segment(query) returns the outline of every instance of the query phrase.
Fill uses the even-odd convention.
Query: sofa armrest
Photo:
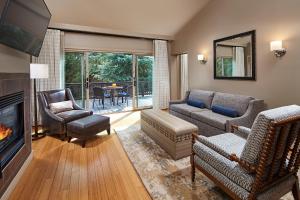
[[[250,101],[248,108],[244,115],[240,116],[241,117],[234,118],[227,120],[226,125],[226,131],[229,132],[232,125],[245,126],[243,127],[251,128],[252,125],[256,117],[259,113],[265,109],[264,101],[255,99]]]
[[[187,91],[184,98],[180,100],[172,100],[169,102],[169,106],[173,104],[180,104],[187,103],[188,98],[190,93],[190,91]]]
[[[44,109],[45,113],[47,114],[50,119],[61,123],[64,123],[64,119],[60,117],[59,117],[51,112],[49,109]]]
[[[184,100],[171,100],[169,103],[169,105],[175,104],[179,104],[186,103],[186,101]]]
[[[243,126],[239,126],[233,125],[231,127],[231,132],[239,136],[245,138],[243,139],[247,139],[250,133],[251,133],[251,129]]]

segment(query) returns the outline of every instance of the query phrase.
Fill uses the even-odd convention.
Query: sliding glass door
[[[65,88],[70,88],[74,97],[76,101],[80,106],[85,107],[86,100],[85,83],[85,70],[84,57],[84,53],[78,52],[66,52],[65,55]]]
[[[126,53],[113,53],[91,52],[78,53],[74,52],[67,52],[65,58],[66,58],[65,73],[66,87],[69,87],[72,91],[78,103],[86,108],[92,109],[96,113],[101,113],[99,114],[118,112],[133,110],[152,106],[152,76],[153,56],[141,55],[137,55]]]
[[[153,66],[154,58],[153,56],[142,55],[138,55],[136,61],[136,82],[136,107],[139,108],[151,107],[152,105],[152,70]]]

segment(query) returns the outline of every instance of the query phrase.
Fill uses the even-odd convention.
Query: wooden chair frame
[[[300,194],[297,174],[300,163],[300,129],[298,123],[300,123],[300,116],[296,116],[284,120],[271,122],[268,128],[268,132],[265,137],[264,144],[259,156],[259,161],[257,165],[254,165],[237,157],[236,154],[231,154],[229,160],[238,163],[240,167],[255,175],[255,179],[252,186],[248,200],[255,200],[258,195],[290,176],[296,176],[296,182],[291,190],[295,200],[300,200]],[[195,180],[195,168],[199,169],[204,174],[231,197],[234,199],[241,199],[222,183],[215,178],[194,162],[194,157],[196,154],[193,149],[191,156],[191,178],[193,183]],[[276,142],[274,150],[275,152],[271,165],[268,166],[268,158],[272,151],[272,146]],[[193,146],[198,138],[198,134],[193,134],[192,144]],[[283,142],[284,134],[288,129],[286,145]],[[276,129],[280,128],[277,142],[275,139]],[[280,162],[280,169],[275,173],[276,163]],[[238,129],[238,126],[232,126],[232,132]],[[282,148],[284,148],[282,157],[279,156],[282,151]],[[288,166],[285,165],[286,160],[288,160]],[[292,134],[295,130],[296,134]],[[271,170],[267,170],[269,167]]]

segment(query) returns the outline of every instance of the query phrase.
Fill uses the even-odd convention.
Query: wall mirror
[[[255,52],[255,30],[247,32],[242,33],[228,37],[216,40],[214,40],[214,79],[223,79],[246,80],[256,80]]]

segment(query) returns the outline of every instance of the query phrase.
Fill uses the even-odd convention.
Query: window
[[[216,75],[219,76],[231,77],[232,76],[233,66],[233,58],[231,57],[218,57],[216,61],[217,66],[216,69]]]

